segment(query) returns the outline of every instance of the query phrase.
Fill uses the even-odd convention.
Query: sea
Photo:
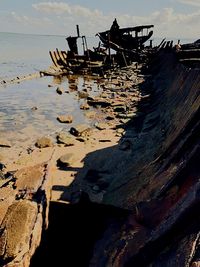
[[[100,89],[96,79],[88,79],[88,77],[75,76],[69,80],[68,78],[58,79],[48,76],[36,79],[28,80],[18,83],[0,85],[0,136],[8,139],[13,143],[21,143],[27,141],[34,142],[39,136],[50,135],[63,130],[68,131],[70,127],[83,123],[91,124],[95,122],[85,116],[84,112],[80,110],[80,106],[83,101],[77,98],[77,91],[86,88],[90,88],[92,94],[98,94]],[[57,48],[60,50],[68,50],[66,36],[39,35],[12,33],[0,33],[0,81],[7,80],[25,75],[29,75],[42,70],[46,70],[52,63],[48,52]],[[57,115],[64,115],[66,114],[73,115],[74,119],[72,125],[68,125],[60,124],[57,119]],[[98,46],[99,41],[97,37],[89,37],[87,40],[89,49]],[[59,96],[55,91],[59,85],[66,92]],[[83,53],[81,41],[78,44],[80,54]],[[154,43],[159,43],[161,40],[155,38]],[[69,88],[73,84],[73,88],[78,88],[75,90]],[[186,39],[182,42],[192,42]]]
[[[80,106],[85,100],[77,98],[77,91],[86,88],[91,91],[90,94],[98,94],[99,86],[96,79],[80,76],[75,76],[68,78],[59,79],[49,76],[45,76],[40,78],[27,80],[18,83],[8,84],[10,83],[0,84],[0,138],[6,138],[12,143],[17,144],[28,141],[32,142],[41,136],[52,135],[60,131],[68,131],[70,127],[75,126],[80,123],[93,124],[93,119],[88,119],[80,108]],[[52,63],[48,52],[57,48],[60,50],[68,50],[67,42],[64,36],[37,35],[12,33],[0,33],[0,81],[7,81],[17,77],[22,77],[39,71],[48,69]],[[58,122],[57,117],[60,115],[69,115],[73,116],[73,123],[69,125]],[[88,46],[95,46],[95,42],[99,42],[93,38],[88,38]],[[64,94],[60,95],[56,93],[57,86],[62,88]],[[80,41],[79,46],[79,54],[83,53]]]

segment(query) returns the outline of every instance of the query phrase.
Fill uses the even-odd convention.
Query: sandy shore
[[[18,146],[10,146],[8,142],[6,145],[6,137],[1,142],[0,162],[6,165],[6,171],[13,172],[29,166],[33,166],[39,163],[47,162],[50,166],[52,183],[52,200],[55,201],[63,200],[68,201],[63,197],[66,189],[74,180],[78,176],[85,172],[86,167],[84,163],[87,156],[93,152],[107,148],[116,146],[125,132],[125,126],[131,118],[137,115],[137,105],[142,97],[137,85],[145,80],[134,67],[122,70],[121,72],[112,73],[112,79],[108,77],[102,81],[102,86],[103,90],[99,96],[93,97],[87,97],[87,101],[82,108],[86,116],[92,116],[97,119],[96,123],[90,127],[82,126],[88,128],[77,136],[71,135],[72,144],[68,144],[58,141],[58,137],[59,133],[54,134],[54,136],[47,136],[47,143],[37,146],[31,139],[22,142],[18,142]],[[69,155],[69,161],[64,168],[59,166],[59,159],[64,155]],[[91,158],[91,162],[87,163],[95,168],[95,159]],[[10,84],[16,81],[20,79],[13,79]],[[84,92],[82,91],[79,96],[82,97]],[[65,132],[64,134],[70,134]]]

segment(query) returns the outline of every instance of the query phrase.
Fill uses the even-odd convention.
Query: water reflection
[[[40,79],[31,80],[18,84],[14,84],[6,87],[6,89],[1,87],[0,90],[0,136],[13,132],[15,140],[20,140],[23,135],[23,138],[30,137],[30,135],[38,136],[48,134],[55,132],[62,127],[68,131],[70,127],[80,123],[93,124],[93,119],[89,116],[85,116],[85,112],[80,109],[80,105],[87,100],[78,98],[78,91],[86,91],[91,96],[99,94],[100,90],[98,79],[93,77],[70,75],[68,76],[48,77],[44,77]],[[57,120],[57,116],[62,114],[71,114],[73,117],[73,124],[60,124]],[[58,86],[62,87],[63,93],[62,95],[58,95],[56,91]],[[91,107],[90,112],[93,111]]]

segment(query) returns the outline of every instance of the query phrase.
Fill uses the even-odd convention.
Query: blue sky
[[[164,38],[164,37],[189,38],[200,39],[200,0],[70,0],[52,1],[30,0],[0,0],[0,16],[1,20],[0,27],[0,32],[16,32],[42,34],[65,35],[75,34],[75,25],[80,24],[81,33],[90,36],[94,36],[98,31],[102,31],[109,28],[114,18],[116,17],[121,27],[141,25],[142,24],[155,24],[154,36]]]

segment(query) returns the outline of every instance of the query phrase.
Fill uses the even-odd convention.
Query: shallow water
[[[50,135],[63,129],[69,130],[69,128],[78,124],[83,123],[91,124],[92,120],[87,119],[82,110],[80,110],[80,106],[84,101],[84,99],[79,99],[77,95],[77,91],[87,87],[91,95],[95,95],[99,91],[97,83],[93,80],[84,79],[84,77],[78,77],[69,80],[66,78],[61,81],[59,81],[51,77],[44,77],[37,79],[23,82],[18,84],[14,84],[4,87],[0,87],[0,136],[9,136],[12,140],[14,131],[14,140],[21,140],[22,136],[26,140],[27,138],[34,137],[41,135]],[[62,124],[58,122],[57,117],[59,115],[64,115],[66,114],[73,115],[73,124]],[[63,91],[62,95],[57,94],[56,89],[59,85]],[[77,90],[74,90],[74,86],[77,86]]]
[[[38,79],[28,80],[23,82],[4,86],[0,86],[0,137],[5,137],[17,141],[23,141],[43,135],[51,134],[62,129],[68,130],[70,127],[82,123],[87,123],[91,125],[92,121],[88,119],[80,109],[80,106],[84,99],[78,100],[77,91],[86,87],[90,94],[97,94],[98,90],[98,85],[95,80],[84,77],[72,77],[60,79],[51,77],[43,77]],[[57,48],[67,50],[67,44],[64,36],[52,36],[30,35],[6,33],[0,33],[0,80],[14,78],[18,76],[28,75],[37,71],[46,69],[52,64],[48,52]],[[62,124],[57,121],[57,115],[68,114],[73,115],[74,120],[72,124]],[[60,95],[56,93],[56,89],[59,85],[64,93]]]

